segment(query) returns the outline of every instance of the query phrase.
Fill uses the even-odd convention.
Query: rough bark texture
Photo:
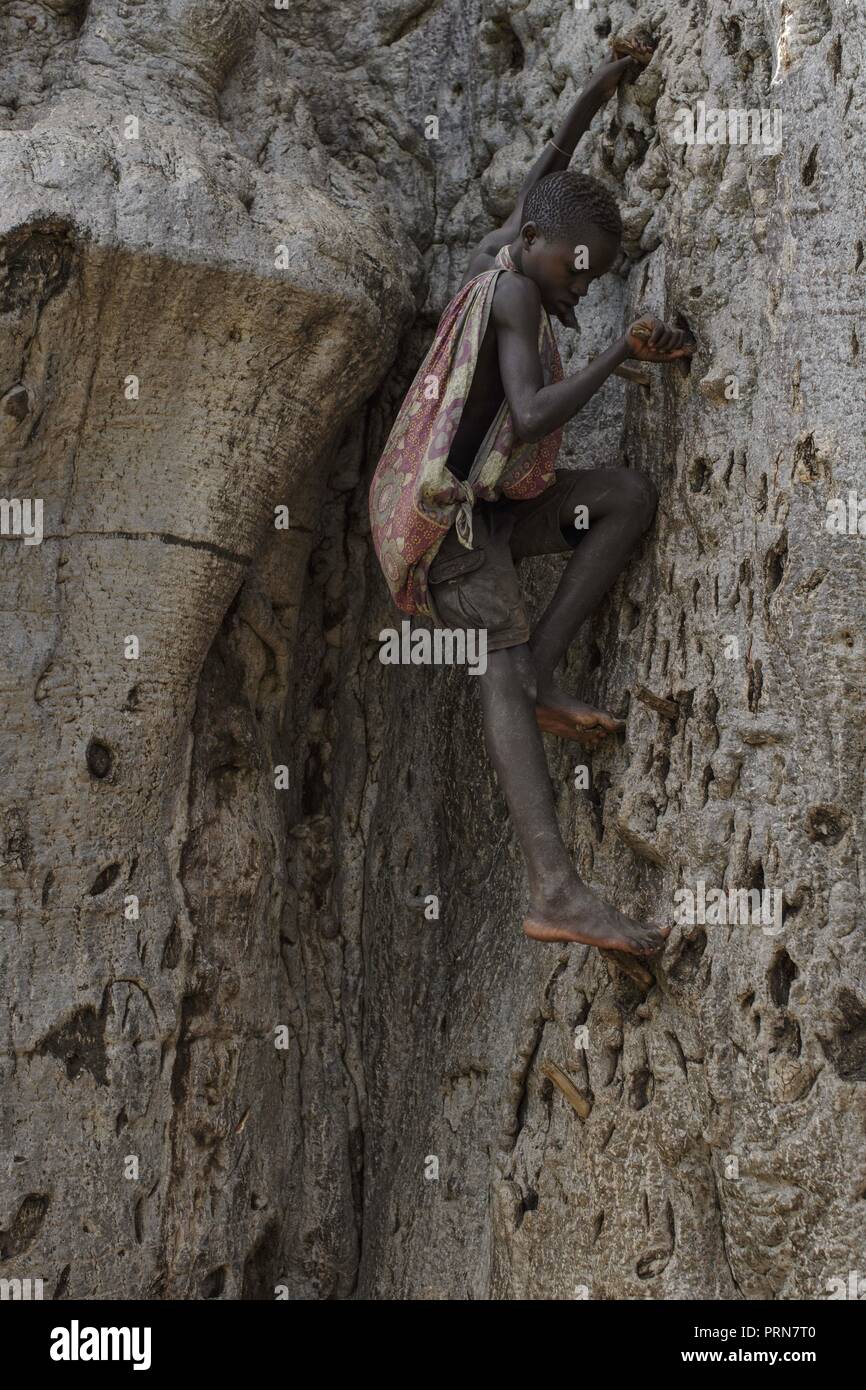
[[[863,489],[864,111],[862,22],[842,0],[644,6],[552,0],[383,0],[368,6],[295,0],[286,12],[248,0],[8,0],[2,3],[0,361],[3,496],[45,499],[44,543],[1,538],[3,691],[0,1277],[42,1277],[55,1297],[273,1298],[531,1298],[820,1297],[866,1259],[866,1016],[862,892],[864,538],[825,530],[826,500]],[[524,874],[483,746],[475,682],[460,670],[382,667],[377,634],[397,622],[369,545],[366,489],[390,422],[475,240],[507,212],[523,173],[605,44],[638,17],[660,36],[651,69],[598,119],[575,159],[620,192],[631,266],[593,291],[578,340],[562,335],[565,366],[574,370],[641,306],[690,324],[702,345],[689,373],[656,373],[650,391],[614,380],[566,431],[565,464],[626,462],[651,474],[662,494],[655,528],[574,650],[567,674],[580,693],[629,715],[626,742],[593,756],[589,791],[574,790],[575,747],[548,743],[562,819],[582,873],[629,912],[670,911],[679,885],[782,889],[786,916],[777,937],[746,926],[677,927],[648,995],[589,950],[540,947],[521,937]],[[674,144],[674,111],[696,103],[782,112],[781,152]],[[559,562],[539,561],[525,576],[536,609],[552,591]],[[542,1069],[554,1062],[589,1102],[582,1119]]]

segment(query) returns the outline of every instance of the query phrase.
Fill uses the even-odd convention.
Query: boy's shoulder
[[[538,312],[541,305],[541,295],[538,285],[525,275],[506,270],[498,277],[490,310],[495,323],[500,326],[512,328],[520,328],[530,324],[537,324]]]

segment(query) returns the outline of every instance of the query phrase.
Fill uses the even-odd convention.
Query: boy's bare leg
[[[574,699],[557,685],[553,674],[589,614],[595,609],[626,564],[635,545],[651,523],[658,495],[649,477],[628,469],[581,471],[570,504],[587,506],[590,527],[567,563],[556,592],[532,633],[529,644],[537,680],[538,719],[544,729],[569,736],[581,735],[584,742],[592,743],[625,724]],[[560,515],[561,527],[574,525],[574,514]]]
[[[660,950],[670,929],[635,922],[604,903],[580,881],[559,832],[552,786],[541,737],[536,721],[532,664],[527,645],[489,652],[487,668],[480,680],[486,743],[525,857],[531,900],[524,929],[528,935],[544,940],[574,941],[645,957]]]

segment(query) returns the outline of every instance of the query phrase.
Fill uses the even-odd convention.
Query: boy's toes
[[[648,924],[651,934],[650,939],[650,952],[653,954],[663,949],[665,943],[672,930],[671,924],[663,924],[653,921]]]

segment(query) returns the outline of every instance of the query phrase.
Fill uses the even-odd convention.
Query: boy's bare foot
[[[646,958],[661,951],[672,927],[649,922],[641,923],[629,918],[604,902],[577,880],[549,897],[533,896],[523,928],[526,935],[536,940],[580,943]]]
[[[551,683],[538,690],[536,697],[536,720],[542,731],[575,740],[593,748],[606,737],[625,729],[625,722],[604,711],[580,702]]]

